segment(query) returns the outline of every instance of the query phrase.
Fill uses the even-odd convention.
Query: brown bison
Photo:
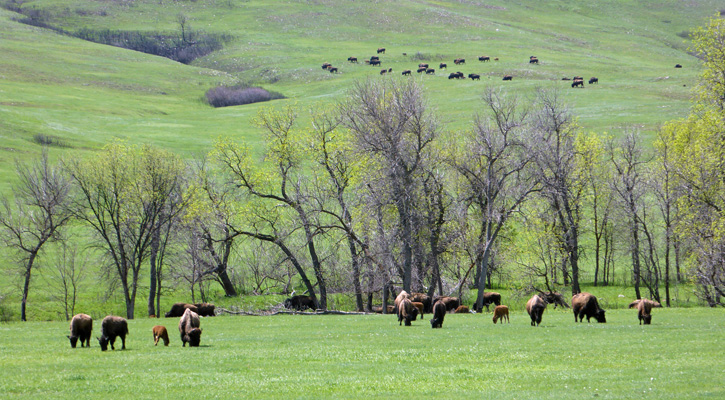
[[[501,321],[503,325],[503,323],[505,318],[506,322],[510,323],[509,316],[509,309],[507,306],[503,305],[499,305],[495,307],[494,312],[493,318],[493,322],[495,325],[500,318]]]
[[[598,83],[598,78],[596,77],[591,77],[588,82],[590,85],[596,83]]]
[[[405,322],[405,326],[412,326],[411,321],[416,320],[418,310],[412,303],[409,299],[405,298],[401,300],[397,307],[397,313],[400,326]]]
[[[502,80],[505,81],[512,81],[512,78],[514,78],[510,75],[505,75]]]
[[[417,70],[417,73],[421,73],[426,71],[427,68],[421,67],[420,66]]]
[[[430,321],[432,328],[441,328],[447,311],[447,307],[444,302],[440,301],[436,301],[433,307],[433,317]]]
[[[197,312],[200,316],[204,317],[211,316],[215,316],[215,305],[210,303],[196,303],[193,305],[197,308]]]
[[[402,73],[403,76],[410,76],[412,71],[410,70],[403,70]]]
[[[181,317],[184,313],[184,311],[188,308],[195,312],[199,312],[196,306],[192,304],[184,303],[176,303],[172,305],[172,306],[169,312],[165,313],[165,317]]]
[[[352,63],[357,63],[358,61],[359,60],[355,57],[348,57],[348,59],[347,60]]]
[[[316,308],[314,299],[310,296],[297,295],[287,298],[283,303],[285,308],[289,309],[293,309],[299,311],[303,311],[307,309],[315,310]]]
[[[535,295],[527,302],[526,307],[527,312],[530,316],[531,320],[531,326],[538,326],[541,322],[543,314],[546,308],[547,303],[538,295]]]
[[[582,80],[574,80],[571,85],[572,89],[573,88],[580,86],[578,87],[584,88],[584,81]]]
[[[339,71],[337,67],[332,67],[328,68],[328,70],[330,73],[338,73]]]
[[[529,63],[532,64],[538,64],[539,62],[538,58],[534,57],[531,57]]]
[[[398,307],[402,300],[406,299],[410,299],[410,295],[404,290],[402,290],[396,297],[394,300],[394,309],[397,314]]]
[[[370,61],[378,61],[380,60],[379,56],[371,56]]]
[[[380,71],[380,75],[383,75],[387,73],[388,71],[387,69],[383,69]]]
[[[638,312],[638,317],[640,325],[644,322],[645,325],[651,324],[651,308],[660,308],[663,306],[658,302],[647,299],[639,299],[629,304],[629,308],[637,308]]]
[[[157,325],[152,328],[152,331],[154,339],[155,346],[158,344],[159,340],[163,340],[165,346],[169,346],[169,338],[167,330],[164,326]]]
[[[454,60],[454,64],[458,65],[463,64],[465,64],[465,59],[461,58],[459,58]]]
[[[486,56],[479,56],[479,61],[484,62],[488,62],[490,61],[490,57]]]
[[[411,301],[415,302],[419,302],[423,303],[424,307],[424,311],[427,313],[431,313],[432,311],[432,301],[431,297],[424,293],[412,292],[410,296]]]
[[[583,322],[583,317],[586,316],[589,323],[591,318],[593,317],[600,323],[606,323],[605,310],[601,309],[598,304],[597,298],[589,293],[583,292],[573,296],[571,302],[575,318],[575,322]]]
[[[458,307],[457,307],[454,313],[470,313],[470,310],[468,306],[462,305]]]
[[[77,342],[80,338],[82,348],[85,342],[86,347],[90,347],[90,341],[92,330],[92,318],[86,314],[79,313],[72,317],[70,324],[70,335],[68,337],[72,348],[76,348]]]
[[[460,305],[460,301],[459,299],[455,297],[445,296],[439,296],[433,300],[434,303],[440,301],[446,306],[446,310],[449,311],[456,310]]]
[[[122,318],[123,317],[109,315],[102,320],[101,331],[101,337],[96,339],[99,341],[102,351],[106,351],[109,343],[110,343],[112,350],[115,350],[115,341],[117,337],[120,337],[122,341],[122,350],[125,350],[125,338],[128,333],[128,328],[126,319]]]
[[[501,297],[500,293],[496,292],[484,292],[483,298],[482,305],[486,307],[487,311],[490,304],[494,304],[497,306],[501,304]],[[476,307],[476,303],[471,307],[478,312],[482,311]]]
[[[426,70],[429,66],[429,64],[425,63],[419,63],[418,67],[421,68],[426,68]]]
[[[447,64],[445,63],[440,63],[439,65],[439,69],[447,69]]]
[[[369,64],[372,66],[379,66],[381,65],[381,61],[379,60],[371,60]]]
[[[478,74],[474,74],[472,73],[467,76],[472,80],[480,80],[480,75]]]
[[[429,69],[426,69],[426,74],[435,74],[435,69],[431,68],[427,68]]]
[[[378,48],[377,50],[377,54],[381,54],[381,53],[385,54],[386,49],[384,48]]]
[[[411,301],[412,305],[418,310],[417,315],[418,313],[421,317],[421,320],[425,319],[423,318],[425,310],[425,307],[423,303],[421,302]]]
[[[200,319],[198,314],[188,309],[187,309],[179,322],[179,330],[182,343],[182,347],[185,347],[187,342],[191,347],[198,347],[200,343],[200,339],[202,332],[200,325]]]
[[[327,69],[332,66],[331,65],[331,64],[326,62],[322,64],[322,69]]]
[[[448,79],[460,79],[464,78],[464,76],[462,72],[452,72],[454,73],[450,73]]]

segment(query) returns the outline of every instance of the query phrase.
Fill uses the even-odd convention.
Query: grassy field
[[[725,320],[721,309],[654,309],[652,326],[639,326],[634,310],[609,310],[606,324],[574,324],[571,311],[546,310],[541,327],[531,327],[526,313],[513,312],[510,324],[493,325],[490,314],[448,314],[441,329],[431,330],[428,320],[414,322],[412,327],[399,327],[394,316],[295,316],[249,317],[227,316],[202,319],[202,347],[182,349],[176,327],[178,319],[139,319],[130,321],[126,349],[102,353],[95,339],[90,349],[70,349],[65,321],[0,324],[0,363],[3,367],[0,391],[5,399],[36,398],[52,399],[123,398],[143,399],[164,398],[268,398],[293,399],[340,398],[460,398],[521,399],[685,399],[725,397],[722,377],[725,370]],[[172,342],[168,348],[153,345],[151,326],[163,323],[169,330]],[[94,337],[100,332],[99,320],[95,321]]]

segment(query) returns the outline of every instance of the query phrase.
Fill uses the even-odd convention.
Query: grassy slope
[[[420,62],[412,56],[419,52],[433,65],[465,56],[468,64],[450,69],[483,74],[482,82],[447,80],[447,73],[412,77],[425,83],[431,102],[451,131],[468,128],[484,84],[502,86],[528,96],[537,86],[559,87],[585,129],[616,131],[624,126],[636,125],[649,132],[662,122],[686,113],[689,85],[695,80],[699,63],[685,52],[686,45],[677,34],[701,24],[703,18],[713,14],[718,1],[625,1],[587,2],[579,0],[551,2],[515,1],[380,1],[376,2],[296,1],[285,2],[204,0],[193,2],[155,1],[119,2],[36,0],[22,6],[49,9],[57,18],[51,22],[71,31],[79,27],[175,31],[178,12],[190,16],[192,28],[233,35],[235,39],[222,51],[185,66],[166,59],[77,40],[11,21],[14,13],[0,10],[0,151],[0,192],[6,193],[14,178],[13,160],[23,160],[39,153],[39,146],[32,141],[36,133],[61,138],[70,147],[53,149],[52,157],[93,151],[114,138],[158,145],[188,156],[207,151],[216,136],[230,135],[258,146],[261,132],[250,123],[259,108],[267,104],[219,109],[208,108],[201,100],[204,92],[215,84],[238,81],[260,84],[291,97],[274,103],[297,102],[301,105],[339,100],[354,79],[379,79],[378,68],[345,63],[348,56],[369,57],[380,46],[387,47],[383,67],[392,67],[396,75]],[[561,76],[599,76],[601,84],[573,91]],[[320,69],[323,60],[340,67],[342,74],[332,75]],[[502,61],[483,64],[475,60],[478,55],[499,57]],[[541,65],[531,67],[526,60],[533,54],[541,58]],[[504,86],[499,77],[511,73],[517,78]],[[2,286],[7,294],[10,282],[3,277]],[[686,66],[679,71],[672,67],[676,61]],[[85,301],[97,302],[96,293]]]
[[[3,373],[0,389],[6,399],[39,398],[49,399],[74,398],[270,398],[291,399],[340,398],[404,398],[579,399],[584,398],[617,399],[660,399],[723,398],[722,372],[725,367],[725,341],[722,309],[655,309],[652,326],[639,326],[634,310],[610,311],[607,324],[574,324],[571,312],[546,310],[541,327],[529,327],[529,317],[520,311],[511,315],[511,324],[493,325],[489,315],[447,315],[442,329],[431,330],[428,320],[414,322],[412,327],[399,327],[394,316],[333,316],[219,317],[202,319],[202,348],[182,348],[176,329],[177,319],[140,319],[129,322],[128,350],[102,353],[96,341],[90,349],[71,349],[66,339],[67,323],[54,322],[15,323],[0,325]],[[168,328],[172,342],[168,348],[153,346],[151,327],[161,323]],[[96,320],[94,335],[100,330]]]

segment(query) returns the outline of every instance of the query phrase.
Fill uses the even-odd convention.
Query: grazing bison
[[[596,83],[598,83],[598,78],[596,77],[591,77],[588,82],[590,85]]]
[[[381,61],[377,60],[371,60],[369,64],[372,66],[377,66],[381,65]]]
[[[187,342],[191,347],[198,347],[200,343],[200,339],[202,332],[200,325],[200,319],[198,314],[192,311],[187,309],[179,322],[179,330],[182,343],[182,347],[185,347]]]
[[[426,68],[426,70],[429,66],[429,64],[425,63],[419,63],[418,67],[421,68]]]
[[[423,318],[425,311],[425,307],[423,303],[421,302],[411,301],[412,305],[418,310],[417,315],[418,313],[421,317],[421,320],[425,318]]]
[[[459,58],[454,60],[454,64],[458,65],[463,64],[465,64],[465,59],[461,58]]]
[[[512,81],[512,78],[514,78],[510,75],[505,75],[502,80],[505,81]]]
[[[468,306],[462,305],[458,307],[457,307],[454,313],[470,313],[470,310]]]
[[[176,303],[172,305],[172,306],[169,312],[165,313],[165,317],[181,317],[186,309],[189,308],[195,312],[199,312],[196,306],[192,304],[182,303]]]
[[[467,76],[472,80],[480,80],[480,75],[478,74],[474,74],[472,73]]]
[[[109,343],[110,343],[112,350],[115,350],[115,341],[117,337],[120,337],[122,341],[122,350],[125,349],[125,338],[128,333],[128,328],[126,319],[122,318],[123,317],[109,315],[102,320],[101,331],[101,337],[96,339],[99,341],[102,351],[106,351]]]
[[[629,304],[629,308],[637,308],[638,312],[638,317],[640,325],[644,322],[645,325],[651,324],[651,308],[660,308],[663,306],[658,302],[647,299],[640,299],[636,300]]]
[[[434,303],[440,301],[446,306],[446,310],[449,311],[456,310],[460,305],[460,301],[459,299],[455,297],[445,296],[439,296],[433,300]]]
[[[532,59],[531,57],[529,63],[532,64],[538,64],[539,62],[538,58],[534,57]]]
[[[76,348],[77,342],[80,338],[82,348],[85,342],[86,347],[90,347],[90,341],[92,330],[92,318],[86,314],[79,313],[72,317],[70,324],[70,335],[66,337],[70,340],[70,344],[72,348]]]
[[[405,76],[410,76],[411,74],[411,70],[404,70],[403,72],[402,70],[402,75]]]
[[[494,310],[493,321],[495,325],[500,318],[501,321],[503,325],[504,319],[509,323],[510,323],[509,316],[509,310],[507,306],[503,305],[497,305]]]
[[[526,307],[527,312],[530,316],[531,320],[531,326],[538,326],[542,320],[543,312],[545,311],[547,303],[538,295],[535,295],[527,302]]]
[[[440,63],[439,65],[439,69],[447,69],[447,64],[445,63]]]
[[[676,63],[675,68],[682,68],[682,65],[681,64],[677,64]]]
[[[322,64],[322,69],[327,69],[332,66],[330,63],[325,62],[325,63]]]
[[[379,61],[380,57],[379,59],[379,56],[371,56],[370,59],[370,61]]]
[[[385,54],[386,49],[384,48],[378,48],[377,50],[377,54],[381,54],[381,53]]]
[[[388,71],[387,69],[383,69],[380,71],[380,75],[383,75],[387,73]]]
[[[330,73],[338,73],[338,68],[336,67],[332,67],[328,68],[328,70]]]
[[[490,57],[486,56],[479,56],[479,61],[484,62],[488,62],[490,61]]]
[[[299,311],[303,311],[307,309],[316,309],[314,299],[310,296],[296,295],[289,298],[284,301],[284,307],[288,309],[293,309]]]
[[[164,326],[157,325],[152,328],[152,331],[154,339],[155,346],[158,344],[159,340],[163,340],[165,346],[169,346],[169,338],[167,330]]]
[[[403,298],[397,306],[397,313],[399,322],[399,326],[403,324],[403,320],[405,322],[405,326],[412,326],[411,321],[416,320],[418,310],[412,303],[408,298]]]
[[[461,79],[465,77],[465,75],[461,72],[453,72],[455,73],[450,73],[448,79]]]
[[[417,73],[421,73],[426,71],[427,68],[421,67],[420,66],[417,70]]]
[[[584,88],[584,81],[582,80],[574,80],[571,85],[572,88],[579,86],[582,88]]]
[[[573,296],[571,302],[575,318],[575,322],[583,322],[583,317],[586,316],[589,323],[591,318],[593,317],[600,323],[606,323],[605,310],[601,309],[598,304],[597,298],[589,293],[583,292]]]
[[[433,317],[430,321],[432,328],[441,328],[446,314],[447,307],[443,301],[437,301],[433,306]]]
[[[435,74],[435,69],[431,68],[427,68],[429,69],[426,69],[426,74]]]
[[[432,301],[431,297],[424,293],[412,292],[410,296],[411,301],[415,302],[419,302],[423,304],[424,306],[424,310],[427,314],[432,312]]]
[[[357,63],[358,61],[359,60],[355,57],[348,57],[348,61],[352,63]]]
[[[204,317],[211,316],[215,316],[215,305],[210,303],[195,303],[194,306],[198,309],[194,312],[197,312],[200,316]],[[192,311],[194,311],[193,308]]]

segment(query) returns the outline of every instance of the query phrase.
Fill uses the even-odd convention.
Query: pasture
[[[430,329],[429,317],[413,322],[413,327],[400,327],[393,315],[327,316],[289,315],[268,317],[224,316],[203,319],[201,348],[182,348],[177,329],[178,318],[130,320],[127,350],[102,352],[94,338],[91,348],[69,348],[67,322],[8,323],[0,325],[0,363],[3,367],[0,391],[5,399],[42,398],[46,399],[125,398],[268,398],[293,399],[342,398],[479,398],[502,399],[659,399],[724,398],[722,379],[725,367],[725,320],[722,309],[692,308],[655,309],[652,326],[639,326],[634,310],[608,310],[606,324],[574,324],[571,311],[546,309],[541,327],[531,327],[526,313],[512,312],[510,324],[492,324],[490,314],[447,314],[442,329]],[[170,329],[171,345],[154,347],[151,328],[158,323]],[[94,321],[94,337],[100,334],[100,320]]]

